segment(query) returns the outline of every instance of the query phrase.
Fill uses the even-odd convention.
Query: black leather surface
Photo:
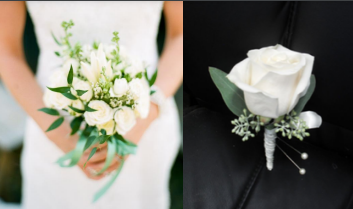
[[[198,105],[198,108],[189,109],[184,117],[184,209],[202,208],[244,208],[251,209],[284,208],[292,209],[301,208],[326,209],[353,208],[353,114],[352,107],[353,95],[352,91],[353,67],[353,2],[184,2],[184,31],[185,35],[184,62],[184,85],[191,105]],[[245,58],[248,50],[277,44],[277,42],[296,51],[308,53],[315,56],[314,72],[317,82],[316,90],[305,109],[315,111],[323,117],[324,123],[319,129],[310,130],[311,136],[302,142],[296,139],[286,140],[299,150],[309,153],[309,159],[305,161],[301,160],[299,155],[282,143],[282,147],[299,165],[307,170],[307,175],[300,176],[297,168],[277,149],[275,153],[274,171],[269,172],[265,165],[262,133],[246,142],[230,132],[232,128],[230,121],[234,117],[224,104],[220,94],[209,76],[208,67],[213,66],[227,72],[237,63]]]

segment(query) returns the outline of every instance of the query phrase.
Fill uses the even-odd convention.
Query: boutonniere
[[[232,132],[242,137],[242,140],[245,141],[254,136],[264,127],[264,143],[268,171],[273,169],[273,157],[276,146],[276,139],[280,139],[279,136],[290,139],[295,137],[301,140],[309,136],[308,129],[320,127],[322,120],[320,116],[313,111],[302,112],[303,108],[314,92],[316,80],[312,72],[314,57],[308,54],[296,52],[279,45],[259,49],[251,50],[247,53],[248,58],[236,64],[228,75],[222,71],[215,68],[210,67],[210,73],[214,82],[221,93],[224,100],[229,109],[238,117],[231,122],[234,126]],[[305,174],[305,169],[301,168],[295,164],[299,169],[300,174]],[[301,153],[303,159],[309,158],[306,153]]]

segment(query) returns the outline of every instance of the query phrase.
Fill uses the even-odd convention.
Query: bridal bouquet
[[[228,107],[238,118],[230,122],[234,125],[232,132],[242,137],[242,141],[246,141],[260,131],[262,126],[265,128],[264,137],[264,144],[268,170],[272,170],[273,166],[273,157],[276,144],[277,133],[289,139],[295,137],[301,140],[310,134],[306,131],[310,128],[318,128],[321,124],[321,117],[312,111],[302,112],[305,105],[313,94],[315,87],[315,76],[311,74],[314,61],[314,57],[308,54],[292,51],[280,45],[277,45],[249,51],[247,58],[235,65],[227,76],[223,71],[211,67],[210,72],[212,79],[221,93],[225,102]],[[300,168],[300,174],[304,174],[305,170]]]
[[[120,165],[110,181],[95,195],[94,201],[103,195],[117,177],[124,163],[124,155],[135,154],[137,146],[126,140],[122,136],[135,126],[136,118],[145,118],[149,115],[150,96],[153,92],[150,87],[154,84],[157,76],[156,72],[149,80],[144,64],[139,60],[128,55],[126,51],[119,44],[118,32],[113,33],[112,44],[109,45],[95,42],[91,45],[81,46],[79,42],[72,46],[68,39],[73,35],[68,30],[74,25],[72,21],[61,23],[66,35],[60,39],[53,37],[57,44],[61,47],[62,51],[54,53],[63,60],[63,65],[50,76],[50,84],[46,90],[43,98],[46,107],[39,110],[51,115],[58,116],[57,120],[51,124],[47,131],[50,131],[58,127],[63,123],[66,116],[73,118],[71,122],[71,135],[78,132],[80,137],[74,150],[62,157],[56,162],[63,167],[70,167],[76,165],[85,150],[94,147],[91,152],[87,161],[94,155],[97,149],[96,145],[106,143],[108,147],[107,156],[103,169],[97,172],[97,175],[103,174],[109,166],[116,155],[123,156]]]

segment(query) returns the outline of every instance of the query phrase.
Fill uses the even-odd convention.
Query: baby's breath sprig
[[[231,123],[236,126],[232,129],[232,133],[234,133],[244,138],[241,139],[244,141],[245,141],[249,139],[249,137],[253,137],[256,136],[252,133],[251,129],[255,130],[255,132],[259,132],[260,130],[260,126],[264,126],[263,122],[260,121],[260,117],[255,115],[251,113],[248,115],[247,116],[247,111],[245,108],[243,111],[244,114],[240,115],[238,119],[234,119]]]
[[[287,136],[289,140],[290,139],[294,136],[299,139],[302,140],[303,140],[304,137],[310,136],[311,135],[307,132],[305,131],[309,128],[306,124],[306,122],[298,117],[296,112],[294,110],[284,118],[286,118],[286,122],[285,120],[283,120],[279,123],[275,123],[274,125],[276,130],[276,134],[278,132],[282,132],[282,136],[285,137]]]

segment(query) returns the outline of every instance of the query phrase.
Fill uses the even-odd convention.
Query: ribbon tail
[[[322,123],[322,119],[320,115],[319,115],[315,112],[311,111],[308,111],[300,113],[299,118],[305,121],[307,126],[310,128],[308,129],[318,128],[320,127]]]

